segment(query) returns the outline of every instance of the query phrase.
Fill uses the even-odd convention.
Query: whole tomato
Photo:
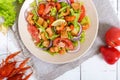
[[[120,52],[116,49],[112,47],[101,46],[100,48],[100,52],[101,52],[103,57],[108,64],[114,64],[117,60],[118,62],[118,60],[120,56]]]
[[[107,32],[105,36],[105,40],[108,46],[114,47],[119,46],[120,46],[120,28],[115,27],[111,27]]]

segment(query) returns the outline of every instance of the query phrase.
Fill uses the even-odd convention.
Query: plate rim
[[[23,8],[23,6],[21,7],[18,19],[18,32],[21,40],[26,49],[32,54],[40,60],[46,62],[46,63],[57,64],[63,64],[73,62],[79,59],[85,55],[86,55],[86,54],[88,51],[92,46],[95,41],[96,37],[97,38],[99,26],[99,21],[98,14],[97,10],[93,1],[89,0],[91,3],[93,7],[93,11],[94,9],[96,16],[96,21],[97,19],[96,23],[97,22],[96,28],[97,26],[96,31],[94,38],[90,44],[90,46],[86,49],[88,50],[84,50],[86,51],[79,56],[73,59],[66,61],[62,62],[48,61],[44,59],[39,58],[37,55],[32,53],[27,47],[24,42],[20,33],[20,27],[19,29],[20,23],[20,19],[21,11]],[[24,5],[27,0],[22,4]]]

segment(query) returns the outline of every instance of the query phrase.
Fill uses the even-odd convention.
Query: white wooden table
[[[98,55],[96,55],[89,59],[83,63],[78,67],[72,70],[67,72],[56,79],[54,80],[120,80],[120,59],[116,64],[112,65],[108,65],[103,59],[99,53]],[[110,0],[113,7],[115,11],[118,16],[118,17],[120,21],[120,0]]]

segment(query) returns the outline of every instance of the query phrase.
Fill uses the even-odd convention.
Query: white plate
[[[24,16],[25,11],[29,6],[32,1],[33,3],[33,0],[25,0],[25,1],[21,9],[19,16],[18,24],[20,36],[24,44],[29,51],[38,58],[41,59],[41,60],[49,63],[60,64],[66,63],[74,61],[78,59],[82,56],[85,55],[85,54],[90,48],[95,40],[96,36],[97,36],[98,28],[98,17],[96,9],[92,1],[93,0],[78,0],[84,2],[85,7],[87,12],[87,14],[90,18],[91,22],[91,26],[90,27],[86,32],[86,40],[85,42],[81,44],[81,50],[77,53],[72,54],[58,55],[52,56],[44,51],[41,50],[35,46],[27,29],[27,23]]]

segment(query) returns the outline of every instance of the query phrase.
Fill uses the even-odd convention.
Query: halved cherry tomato
[[[55,21],[55,17],[51,16],[49,16],[49,22],[50,20],[49,27],[53,27],[50,25]]]
[[[32,25],[28,25],[28,30],[32,37],[35,41],[37,43],[41,42],[40,41],[40,38],[38,37],[39,35],[39,31],[36,27]]]
[[[69,48],[67,49],[73,50],[74,48],[73,44],[69,39],[65,38],[63,38],[62,41],[66,43],[66,48]]]
[[[49,19],[49,15],[42,15],[42,18],[47,21]]]
[[[55,2],[49,2],[45,5],[45,9],[43,15],[46,15],[50,12],[51,8],[55,6]]]
[[[78,21],[81,22],[81,21],[85,16],[85,8],[83,4],[81,7],[81,11],[80,16]]]
[[[58,10],[59,11],[61,9],[61,5],[58,1],[56,4],[57,11]]]
[[[74,48],[73,43],[67,38],[56,38],[53,42],[54,47],[55,46],[58,46],[59,43],[62,42],[65,44],[65,48],[67,48],[71,50],[75,49]]]
[[[70,3],[74,3],[74,0],[70,0]]]
[[[49,6],[55,7],[56,5],[55,6],[56,3],[52,1],[52,2],[47,3],[49,4]]]
[[[39,4],[38,13],[41,17],[42,16],[44,12],[45,8],[45,4]]]
[[[58,44],[61,40],[61,38],[56,38],[55,40],[54,38],[53,44],[54,46],[58,46]]]

